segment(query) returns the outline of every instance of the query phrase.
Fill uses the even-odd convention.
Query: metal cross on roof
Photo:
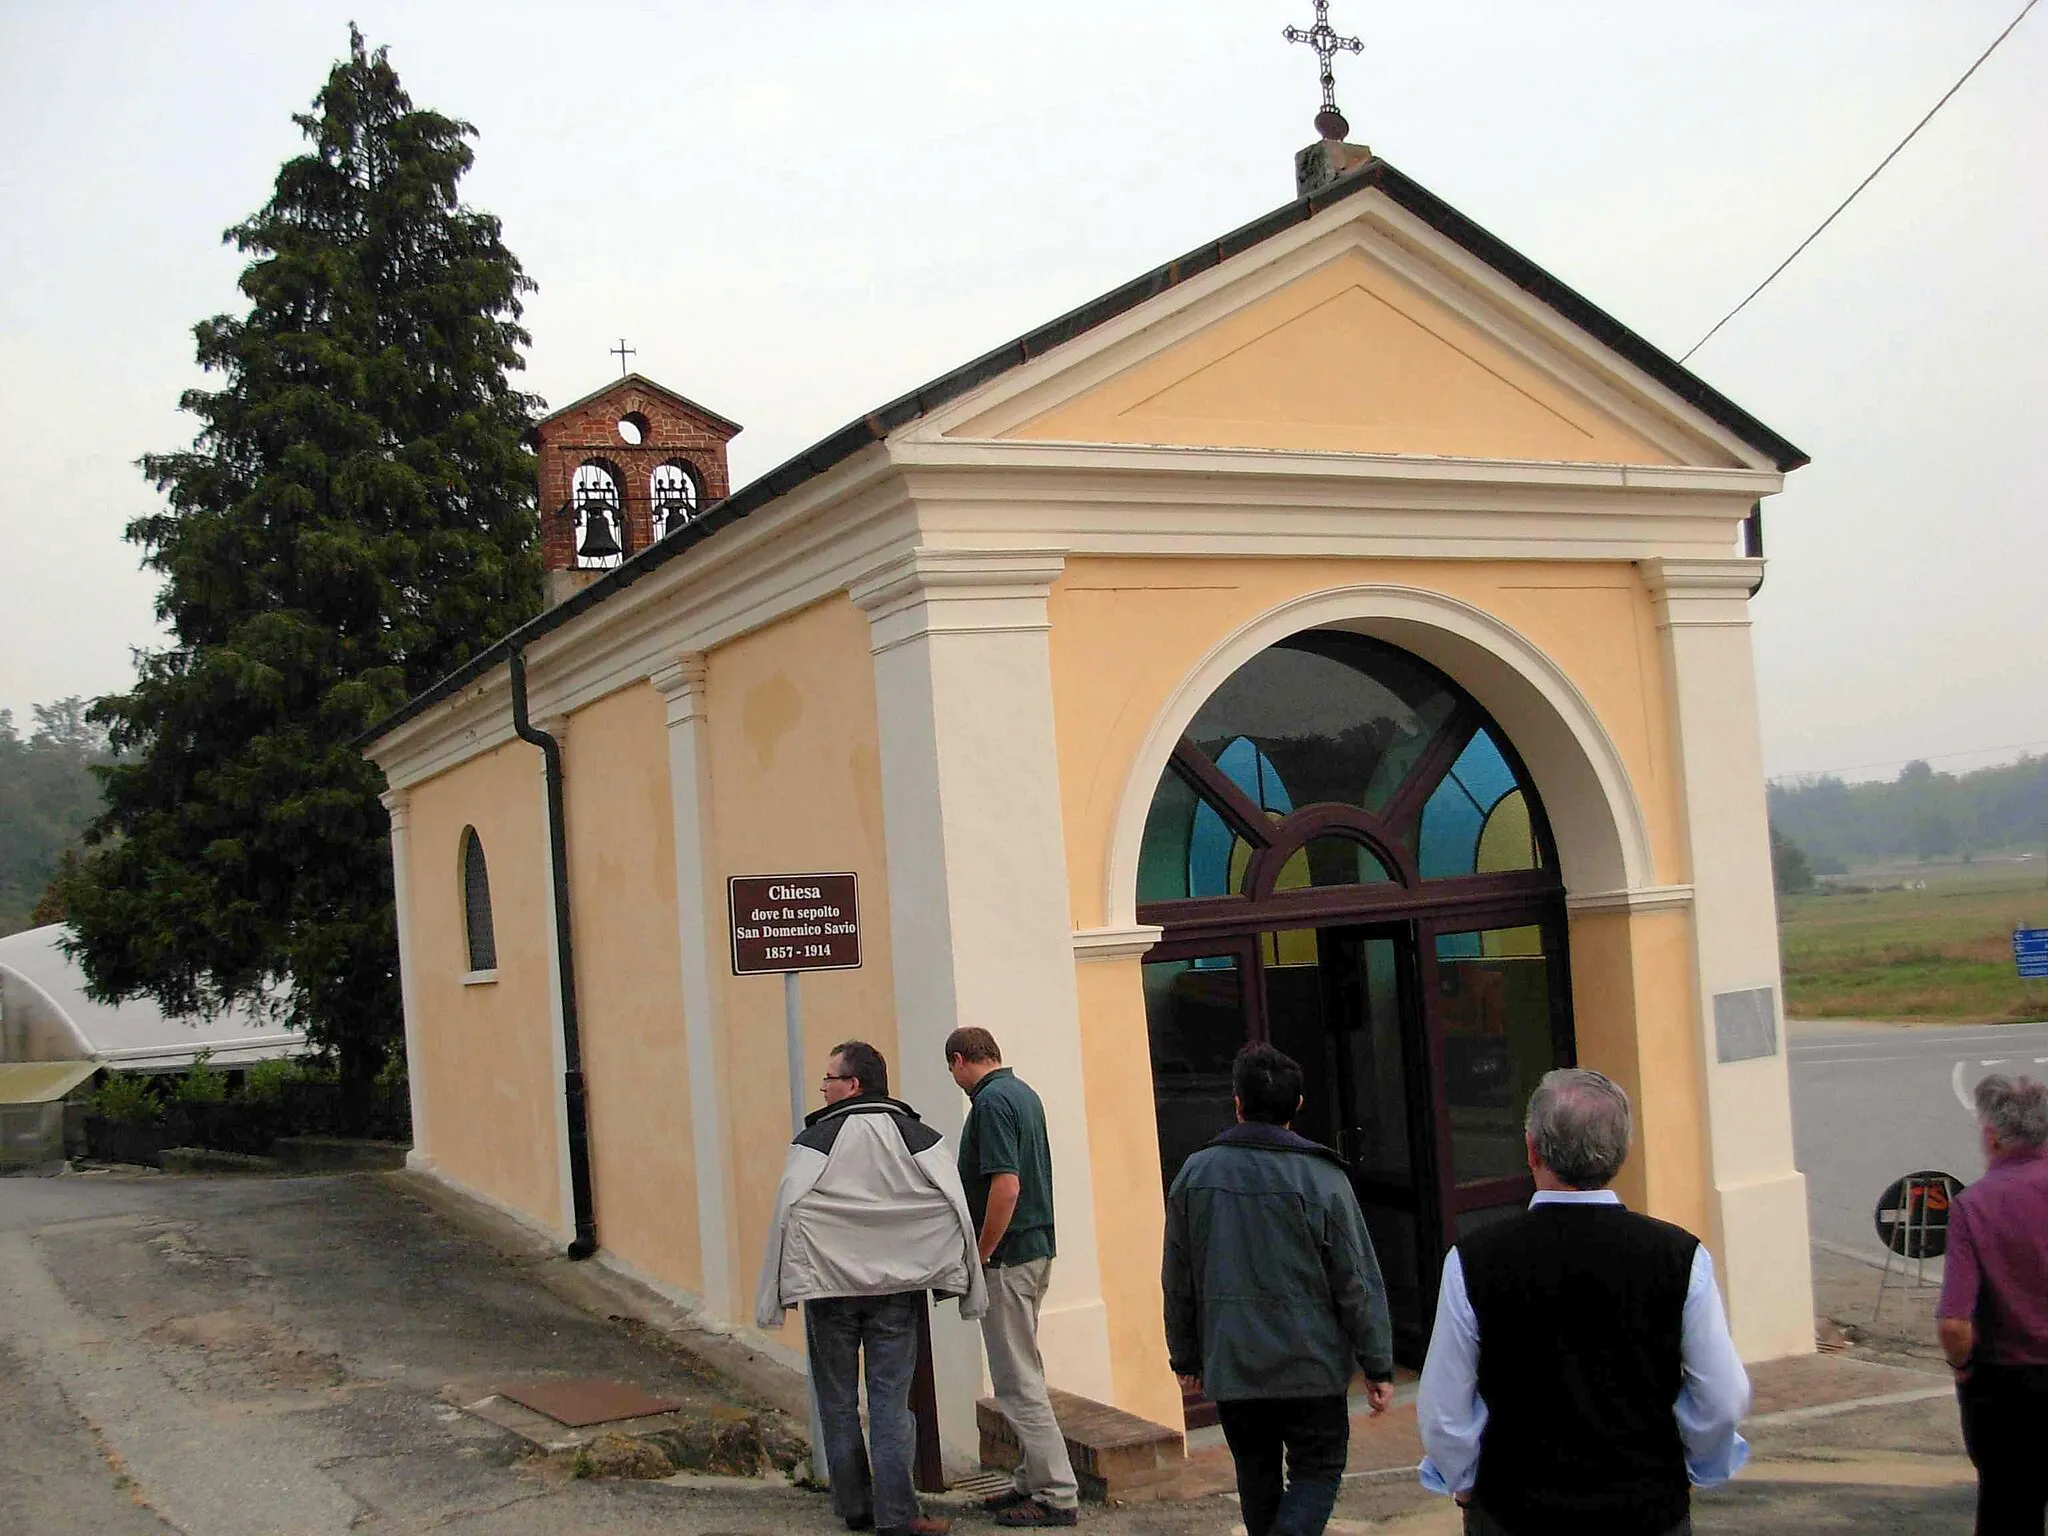
[[[626,376],[628,372],[626,358],[631,355],[637,355],[637,349],[628,348],[621,337],[616,347],[607,350],[620,358],[622,378]]]
[[[1315,119],[1315,126],[1324,139],[1342,141],[1349,133],[1349,124],[1337,107],[1334,94],[1333,58],[1339,52],[1361,53],[1364,47],[1361,38],[1339,36],[1330,25],[1327,15],[1329,0],[1314,0],[1316,19],[1313,27],[1305,30],[1289,25],[1283,30],[1287,41],[1310,44],[1319,58],[1322,106]]]

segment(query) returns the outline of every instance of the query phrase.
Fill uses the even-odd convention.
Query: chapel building
[[[1762,580],[1760,504],[1806,456],[1729,399],[1378,157],[1333,143],[1304,152],[1297,199],[870,413],[730,494],[723,450],[736,425],[634,374],[535,429],[554,607],[378,727],[368,751],[388,776],[416,1166],[745,1332],[790,1122],[781,980],[733,973],[727,878],[826,871],[857,875],[863,964],[802,979],[806,1100],[834,1043],[863,1036],[888,1056],[894,1090],[950,1136],[966,1108],[940,1055],[955,1024],[985,1025],[1047,1105],[1056,1175],[1058,1254],[1041,1340],[1052,1385],[1178,1427],[1184,1403],[1166,1361],[1159,1280],[1164,1188],[1186,1156],[1231,1120],[1230,1059],[1246,1040],[1273,1040],[1308,1070],[1302,1130],[1346,1155],[1390,1286],[1401,1358],[1419,1364],[1447,1246],[1529,1197],[1520,1117],[1541,1072],[1575,1062],[1616,1077],[1638,1106],[1638,1139],[1617,1187],[1630,1205],[1699,1232],[1713,1251],[1739,1349],[1751,1361],[1813,1349],[1805,1186],[1794,1160],[1748,601]],[[943,1306],[933,1319],[942,1427],[971,1446],[979,1335]],[[803,1346],[795,1323],[756,1343],[792,1363]]]

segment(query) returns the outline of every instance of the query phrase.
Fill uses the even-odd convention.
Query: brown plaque
[[[738,975],[858,968],[861,962],[856,875],[849,872],[766,876],[731,876],[728,881],[733,968]]]

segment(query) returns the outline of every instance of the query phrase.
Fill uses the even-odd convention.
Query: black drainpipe
[[[565,1068],[563,1086],[567,1119],[568,1154],[575,1236],[565,1252],[572,1261],[590,1257],[598,1247],[593,1212],[584,1075],[581,1069],[566,847],[562,758],[558,740],[533,726],[529,716],[523,650],[515,646],[508,654],[514,729],[519,738],[541,749],[544,756],[547,813]]]
[[[1743,552],[1745,557],[1762,560],[1764,556],[1764,534],[1762,501],[1758,500],[1753,505],[1751,512],[1742,524]],[[1764,586],[1765,572],[1760,568],[1757,582],[1750,590],[1749,596],[1753,600]]]

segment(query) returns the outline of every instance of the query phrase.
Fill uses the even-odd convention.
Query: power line
[[[1833,211],[1754,289],[1718,322],[1678,360],[1683,364],[1757,297],[1833,223],[1933,118],[1974,74],[2034,7],[2038,0],[2026,0],[2020,11],[1926,114]]]
[[[1780,783],[1802,778],[1821,778],[1885,767],[1900,766],[1916,761],[1932,762],[2018,751],[2023,752],[2048,746],[2048,740],[1914,756],[1840,767],[1811,770],[1775,776],[1769,782]],[[2010,766],[2002,764],[1993,764],[1986,767]]]

